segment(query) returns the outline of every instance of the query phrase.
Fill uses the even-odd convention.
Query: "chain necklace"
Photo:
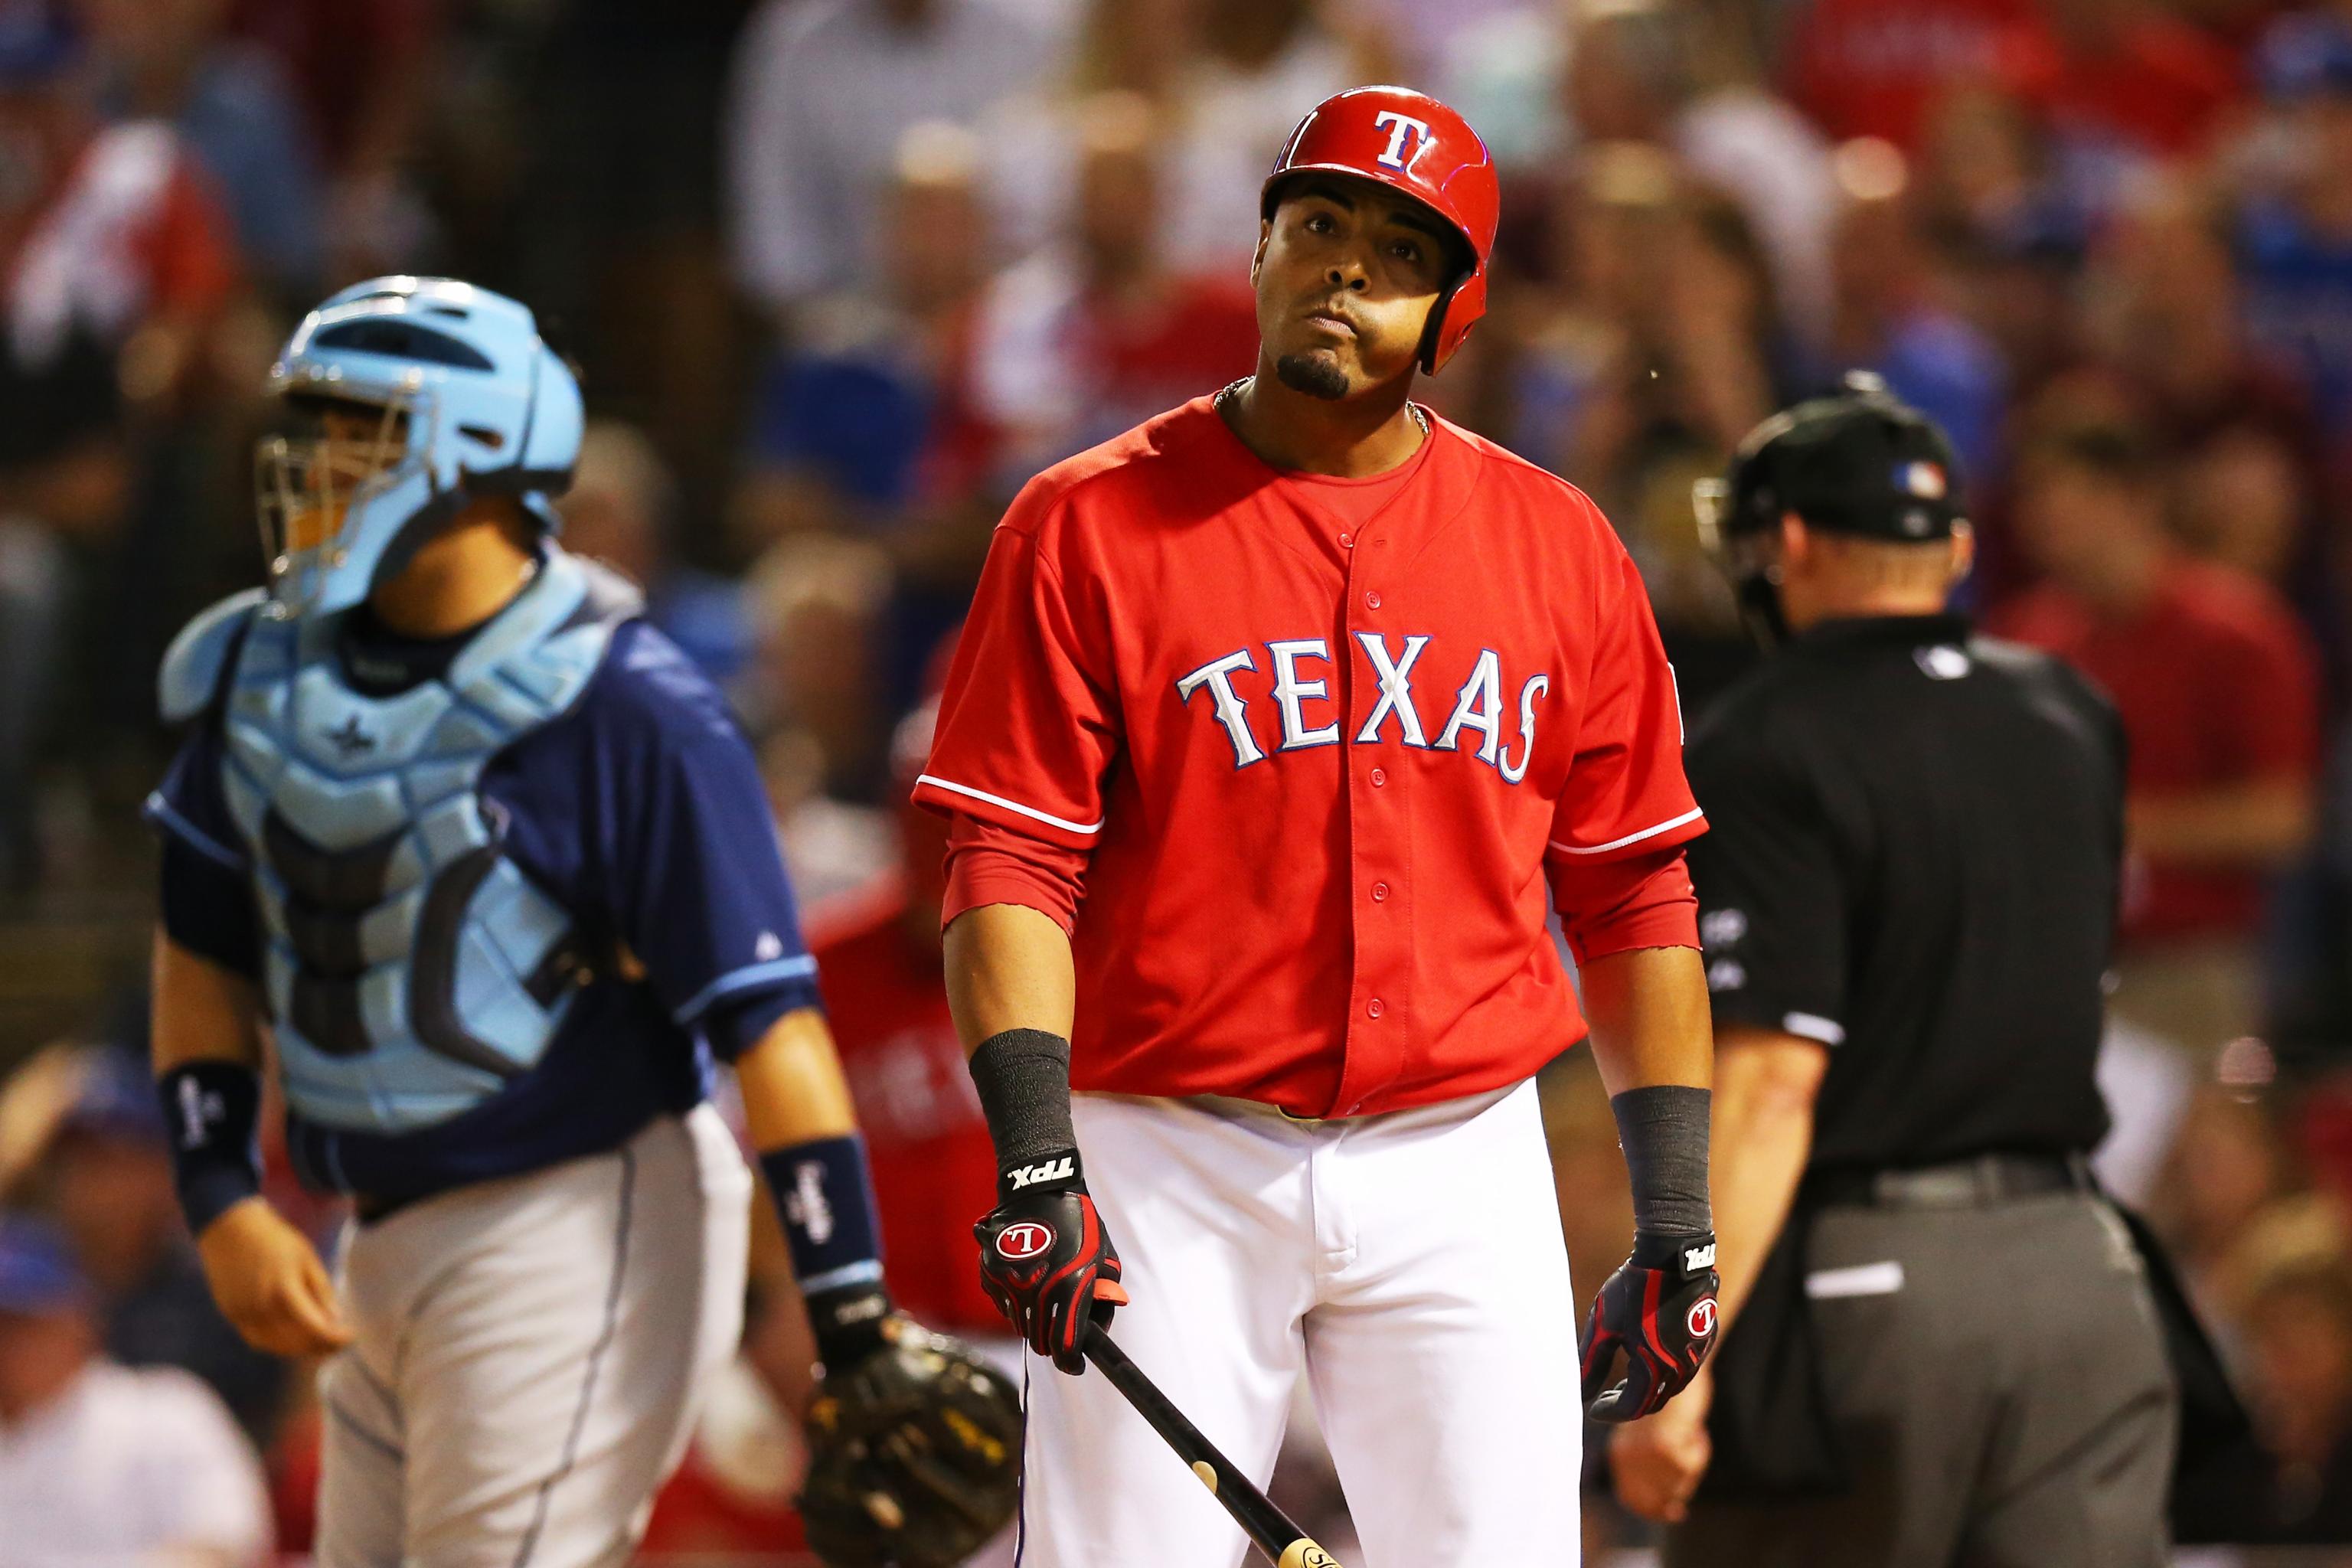
[[[1244,388],[1254,382],[1255,375],[1236,379],[1219,391],[1213,399],[1213,405],[1222,416],[1228,414],[1231,401],[1239,395]],[[1419,405],[1409,400],[1405,405],[1424,438],[1431,434],[1431,427],[1427,415]]]

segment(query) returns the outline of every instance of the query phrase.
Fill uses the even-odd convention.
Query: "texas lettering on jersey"
[[[1375,744],[1388,732],[1402,746],[1453,752],[1465,749],[1465,731],[1475,739],[1468,752],[1515,785],[1524,781],[1533,752],[1537,706],[1551,687],[1552,676],[1542,671],[1527,676],[1517,688],[1516,756],[1504,740],[1504,671],[1501,658],[1492,647],[1478,648],[1468,677],[1453,695],[1450,712],[1431,740],[1412,692],[1413,671],[1434,639],[1429,634],[1404,634],[1393,650],[1384,635],[1365,630],[1352,638],[1363,657],[1361,677],[1378,689],[1374,704],[1354,733],[1356,745]],[[1339,744],[1342,729],[1337,718],[1307,713],[1307,702],[1330,703],[1330,679],[1301,673],[1307,660],[1331,666],[1330,644],[1323,638],[1278,639],[1264,645],[1272,701],[1279,715],[1278,752]],[[1202,664],[1176,679],[1176,693],[1187,703],[1205,689],[1211,709],[1232,745],[1236,768],[1266,759],[1253,730],[1247,700],[1235,690],[1236,673],[1260,670],[1255,650],[1245,647]]]
[[[1237,1094],[1310,1116],[1353,1115],[1429,1103],[1515,1082],[1579,1039],[1583,1027],[1545,923],[1557,868],[1665,850],[1704,830],[1682,773],[1676,698],[1639,577],[1606,519],[1574,488],[1438,418],[1416,458],[1375,490],[1273,470],[1241,444],[1204,397],[1039,476],[1000,525],[943,698],[935,744],[914,798],[1000,837],[964,850],[950,881],[948,918],[974,903],[1030,901],[1022,878],[1050,875],[1079,889],[1071,939],[1078,982],[1072,1075],[1076,1088],[1152,1095]]]

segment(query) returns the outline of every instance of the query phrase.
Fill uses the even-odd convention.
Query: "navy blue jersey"
[[[730,1061],[787,1011],[818,1004],[814,961],[805,948],[763,790],[749,749],[719,694],[668,638],[641,621],[619,626],[604,662],[572,710],[502,751],[484,771],[479,792],[509,814],[506,852],[518,869],[572,914],[600,961],[541,1060],[488,1100],[432,1128],[391,1136],[314,1126],[289,1115],[289,1146],[301,1178],[315,1186],[398,1201],[614,1148],[657,1114],[690,1109],[706,1092],[710,1053]],[[243,841],[223,795],[223,730],[216,706],[192,733],[146,810],[163,834],[163,917],[166,934],[185,949],[251,979],[260,977],[259,921]]]

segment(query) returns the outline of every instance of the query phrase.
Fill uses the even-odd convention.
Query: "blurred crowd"
[[[2131,737],[2131,879],[2115,978],[2108,1180],[2172,1237],[2278,1458],[2260,1484],[2282,1538],[2352,1537],[2352,4],[2232,0],[0,0],[0,908],[17,931],[101,893],[136,903],[152,868],[131,818],[163,753],[149,696],[156,658],[187,614],[257,576],[248,463],[271,353],[302,309],[332,287],[386,269],[452,272],[523,297],[582,370],[595,422],[565,511],[569,542],[644,583],[656,620],[732,690],[758,746],[803,901],[877,997],[859,1100],[917,1152],[970,1131],[968,1095],[936,995],[926,839],[903,811],[906,726],[936,684],[996,516],[1037,468],[1249,371],[1256,332],[1246,276],[1263,169],[1301,110],[1341,86],[1398,79],[1445,96],[1484,130],[1505,172],[1493,313],[1425,399],[1591,491],[1633,551],[1694,710],[1752,658],[1693,522],[1689,491],[1772,408],[1868,368],[1951,431],[1982,550],[1969,604],[1990,629],[2063,652],[2116,695]],[[304,1381],[242,1351],[206,1306],[121,1008],[93,999],[89,1041],[31,1055],[0,1105],[0,1516],[44,1462],[17,1432],[71,1420],[139,1426],[110,1486],[178,1519],[146,1470],[224,1477],[182,1519],[189,1541],[234,1562],[304,1537]],[[785,1542],[803,1330],[788,1300],[762,1311],[656,1541],[750,1552]],[[1571,1063],[1549,1087],[1579,1277],[1602,1279],[1628,1225],[1599,1089]],[[957,1290],[947,1236],[895,1252]]]

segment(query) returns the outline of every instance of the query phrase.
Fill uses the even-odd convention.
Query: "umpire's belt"
[[[2060,1192],[2090,1192],[2095,1189],[2086,1163],[2081,1154],[2032,1154],[1993,1152],[1932,1166],[1876,1171],[1834,1170],[1807,1175],[1802,1187],[1805,1202],[1824,1206],[1864,1206],[1896,1209],[1978,1208]]]

